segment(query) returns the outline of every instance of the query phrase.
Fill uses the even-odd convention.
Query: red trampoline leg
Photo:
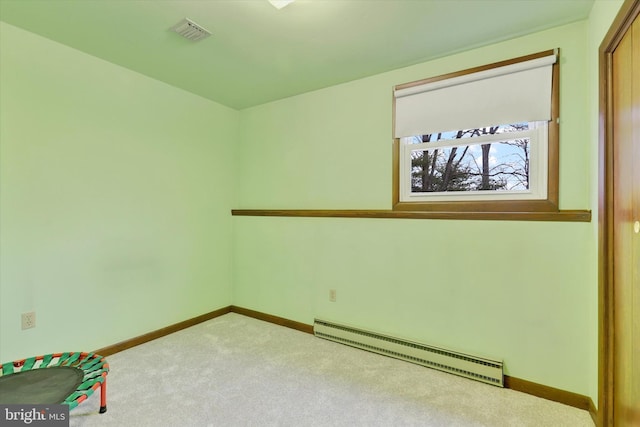
[[[100,400],[100,406],[99,413],[104,413],[107,411],[106,400],[106,376],[105,378],[101,385],[100,389],[100,395],[101,393]]]

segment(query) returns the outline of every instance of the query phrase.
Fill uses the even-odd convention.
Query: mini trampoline
[[[106,377],[109,371],[109,365],[104,357],[93,353],[79,352],[69,352],[43,355],[15,361],[2,364],[0,372],[0,404],[67,404],[70,410],[74,408],[89,397],[96,390],[100,387],[100,413],[106,412]]]

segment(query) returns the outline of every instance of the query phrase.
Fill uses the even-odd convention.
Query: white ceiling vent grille
[[[192,41],[198,41],[207,37],[211,35],[209,31],[187,18],[186,18],[181,21],[172,27],[171,30],[184,37]]]

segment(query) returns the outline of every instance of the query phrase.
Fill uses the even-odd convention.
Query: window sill
[[[351,218],[379,218],[402,219],[444,219],[469,220],[529,221],[584,222],[591,222],[591,210],[564,210],[549,212],[513,212],[441,211],[380,210],[345,210],[285,209],[233,209],[230,213],[234,216],[260,216],[283,217],[328,217]]]

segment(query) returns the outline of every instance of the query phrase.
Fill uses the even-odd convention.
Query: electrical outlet
[[[33,328],[35,328],[36,324],[36,316],[35,312],[29,312],[25,313],[22,313],[21,317],[22,321],[22,330]]]
[[[329,294],[329,298],[330,302],[336,302],[336,290],[334,289],[330,289]]]

